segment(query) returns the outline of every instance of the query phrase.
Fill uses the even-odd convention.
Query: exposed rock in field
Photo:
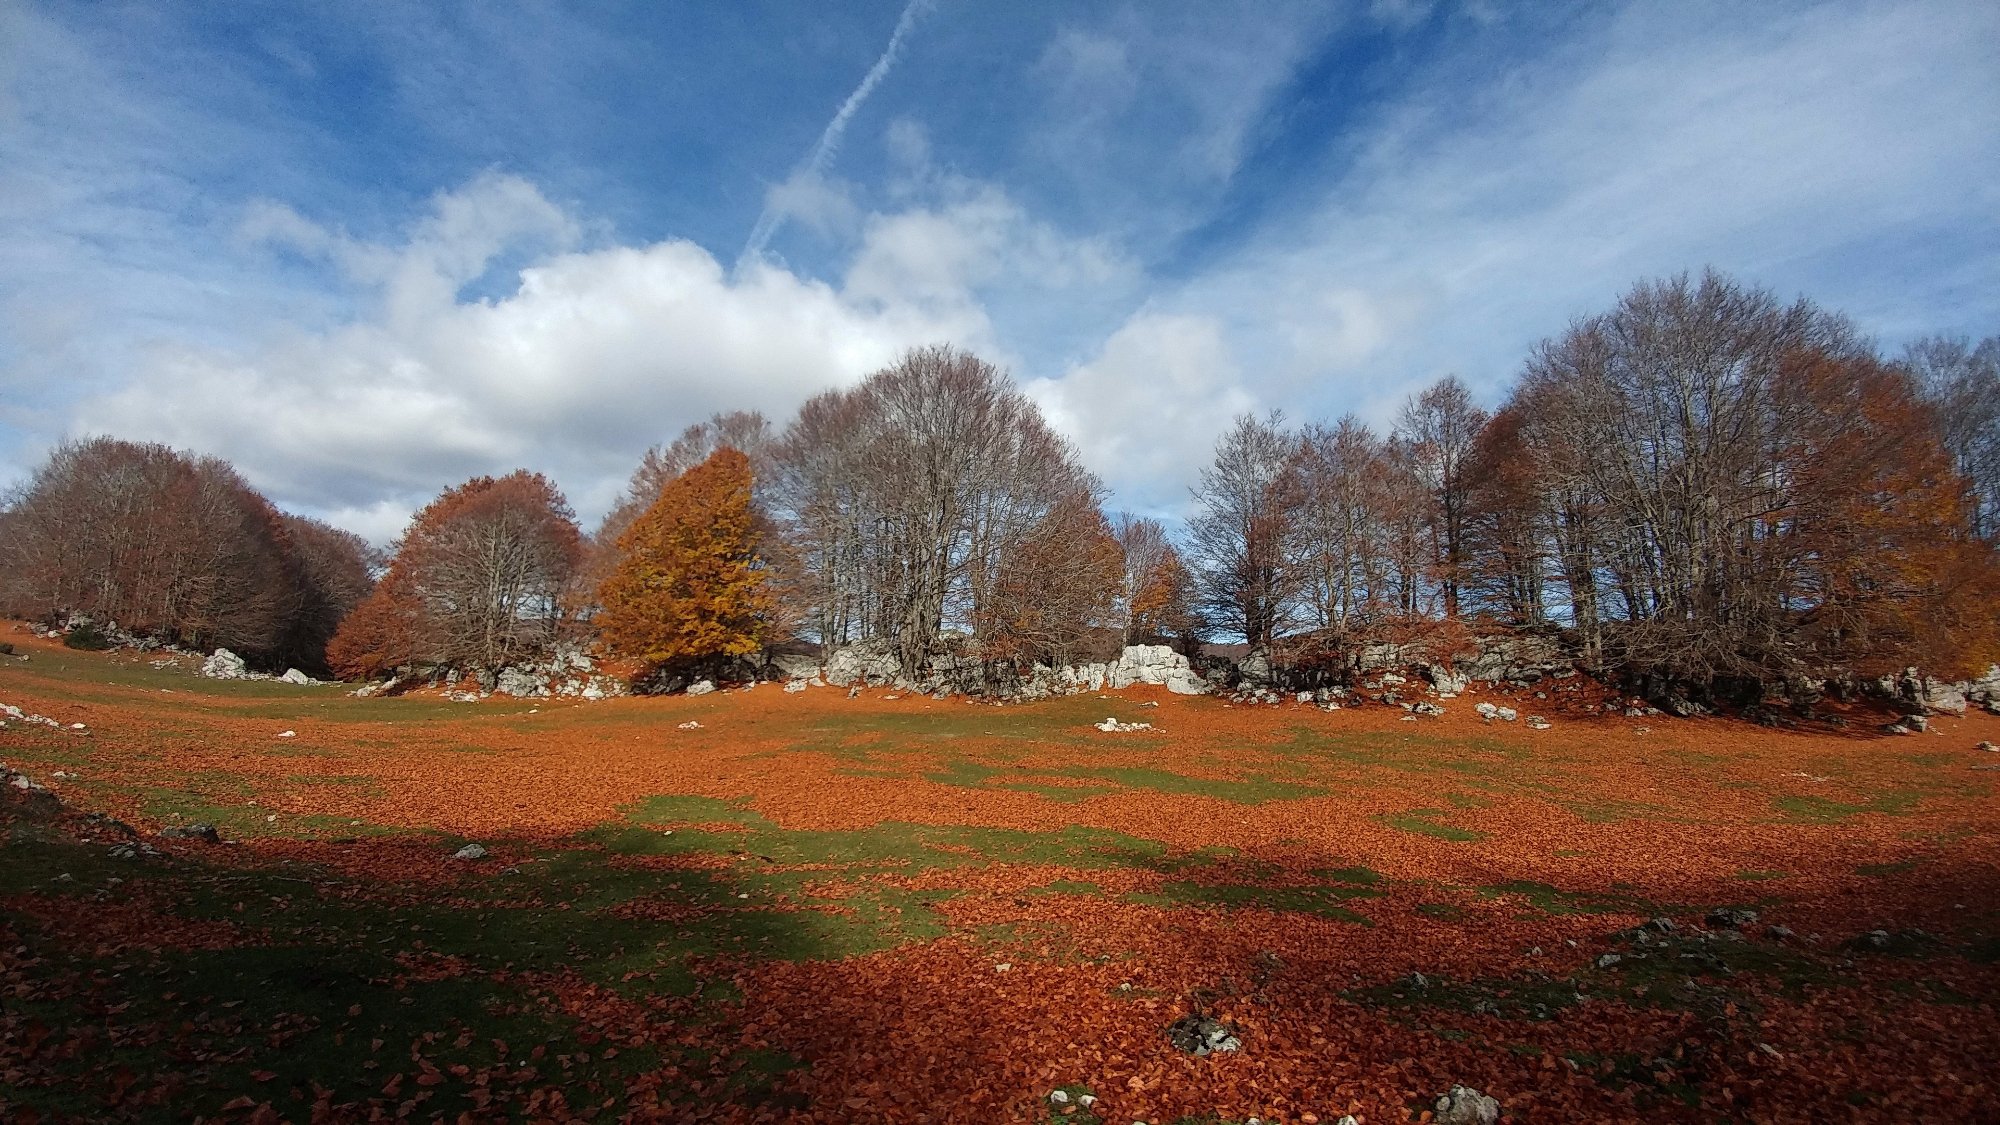
[[[1122,723],[1114,717],[1107,717],[1106,719],[1095,725],[1096,729],[1106,732],[1129,732],[1149,730],[1153,729],[1151,724],[1142,722],[1128,723]]]
[[[1706,923],[1711,926],[1732,929],[1739,929],[1756,923],[1759,917],[1758,910],[1742,907],[1720,907],[1710,912],[1705,919]]]
[[[1470,687],[1470,677],[1464,673],[1439,665],[1432,664],[1425,667],[1425,674],[1435,689],[1440,693],[1459,694],[1465,692]]]
[[[1179,1019],[1167,1029],[1168,1039],[1178,1049],[1197,1058],[1219,1052],[1233,1052],[1241,1049],[1241,1043],[1232,1027],[1214,1019],[1196,1014],[1190,1014]]]
[[[1412,705],[1411,709],[1413,714],[1423,716],[1441,716],[1445,714],[1445,710],[1442,706],[1425,701]]]
[[[469,861],[474,861],[486,858],[488,854],[487,850],[479,843],[473,842],[465,845],[451,855],[452,860]]]
[[[1499,1118],[1499,1104],[1497,1100],[1482,1093],[1478,1089],[1455,1084],[1447,1093],[1439,1097],[1435,1103],[1433,1119],[1438,1125],[1495,1125]]]
[[[111,858],[132,861],[141,861],[160,857],[164,854],[150,845],[139,841],[126,841],[113,846],[108,853]]]
[[[838,686],[854,685],[858,686],[895,683],[900,677],[902,667],[885,642],[868,642],[836,650],[827,657],[823,674],[828,682]]]
[[[35,815],[53,815],[61,810],[61,801],[54,793],[24,774],[0,765],[0,801]]]
[[[785,693],[797,693],[804,692],[808,686],[808,681],[804,679],[794,679],[787,682],[784,688]]]
[[[170,839],[182,839],[197,840],[205,843],[218,844],[222,841],[216,826],[205,824],[193,824],[185,826],[164,828],[159,833],[160,837]]]
[[[528,669],[510,667],[502,671],[497,679],[496,690],[501,694],[522,698],[534,698],[545,697],[550,694],[550,682],[547,676]]]
[[[699,696],[714,692],[717,688],[711,680],[700,680],[690,685],[686,690],[686,694],[692,696]]]
[[[702,725],[698,721],[690,720],[676,725],[676,729],[685,731],[702,729]]]
[[[244,660],[226,648],[218,648],[204,660],[200,673],[206,677],[224,679],[241,679],[247,676],[247,666]]]
[[[296,668],[288,668],[286,672],[278,678],[281,682],[297,685],[310,685],[317,682],[308,675]]]
[[[1546,730],[1551,728],[1551,724],[1545,719],[1539,716],[1534,716],[1530,715],[1525,721],[1525,725],[1534,730]]]

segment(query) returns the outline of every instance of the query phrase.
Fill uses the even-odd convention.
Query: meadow
[[[1248,706],[1142,688],[1015,705],[769,684],[693,698],[450,701],[435,693],[358,700],[344,686],[203,680],[184,659],[67,650],[12,631],[20,656],[0,658],[0,701],[57,722],[0,727],[0,761],[60,794],[60,816],[0,801],[0,1119],[122,1121],[566,1120],[1222,1123],[1420,1120],[1454,1083],[1485,1090],[1513,1121],[2000,1121],[2000,815],[1994,801],[2000,717],[1937,718],[1924,735],[1883,735],[1881,714],[1837,710],[1789,728],[1582,712],[1604,692],[1467,694],[1417,722],[1391,707]],[[1242,1049],[1196,1057],[1170,1042],[1168,1027],[1192,1013],[1228,1026]],[[1548,715],[1551,730],[1478,719],[1482,699]],[[221,843],[159,833],[213,825]],[[1155,729],[1104,733],[1106,716]]]

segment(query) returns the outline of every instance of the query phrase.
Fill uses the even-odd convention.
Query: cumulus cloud
[[[360,313],[323,331],[290,331],[251,349],[157,343],[144,351],[141,376],[75,406],[73,429],[170,443],[226,456],[281,502],[331,516],[379,541],[395,535],[408,511],[459,478],[525,466],[552,473],[588,517],[607,506],[642,449],[716,410],[759,409],[780,421],[812,392],[857,381],[910,346],[947,340],[1005,360],[979,294],[990,285],[1060,286],[1099,283],[1124,268],[1101,246],[1065,241],[995,189],[964,185],[954,202],[869,218],[853,265],[838,287],[759,260],[730,272],[702,247],[684,240],[579,248],[588,226],[517,177],[489,173],[443,194],[396,244],[367,244],[269,202],[252,206],[239,228],[243,237],[336,264],[363,295]],[[530,259],[494,296],[467,292],[506,255]]]
[[[78,404],[75,428],[167,442],[230,456],[259,484],[289,503],[357,519],[378,539],[439,487],[468,475],[527,465],[582,487],[575,500],[586,511],[606,504],[641,449],[716,409],[762,409],[779,417],[816,390],[854,381],[907,347],[930,339],[977,336],[978,324],[935,315],[884,290],[858,302],[825,284],[760,263],[732,277],[705,249],[684,241],[543,253],[519,273],[513,291],[491,299],[464,299],[459,290],[521,241],[573,242],[580,225],[518,178],[489,175],[438,200],[398,246],[363,245],[267,205],[247,220],[254,233],[334,258],[379,297],[378,311],[320,333],[294,333],[249,353],[181,345],[151,348],[144,377]]]
[[[1186,501],[1184,484],[1210,459],[1213,442],[1235,415],[1256,409],[1258,402],[1243,388],[1243,377],[1224,338],[1222,324],[1213,318],[1145,312],[1133,317],[1108,338],[1098,354],[1057,377],[1032,380],[1025,387],[1056,427],[1076,441],[1086,464],[1117,491],[1122,503],[1139,511],[1178,511]]]

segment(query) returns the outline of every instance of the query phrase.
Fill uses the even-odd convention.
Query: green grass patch
[[[1420,809],[1398,814],[1379,814],[1374,818],[1377,822],[1398,830],[1453,842],[1475,842],[1487,838],[1485,833],[1445,823],[1440,819],[1448,815],[1445,810],[1433,809]]]
[[[1344,905],[1347,901],[1380,896],[1380,891],[1348,886],[1278,887],[1258,885],[1217,885],[1179,881],[1165,884],[1154,892],[1138,892],[1125,896],[1127,901],[1162,908],[1189,906],[1263,910],[1275,912],[1309,914],[1362,925],[1372,925],[1369,919]]]

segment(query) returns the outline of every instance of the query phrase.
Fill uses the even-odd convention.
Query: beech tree
[[[1285,429],[1283,413],[1275,410],[1262,419],[1244,413],[1218,441],[1213,463],[1203,471],[1193,494],[1199,512],[1190,527],[1190,540],[1203,609],[1214,622],[1245,638],[1254,647],[1265,647],[1290,624],[1294,599],[1304,578],[1296,552],[1298,523],[1297,439]]]
[[[163,445],[95,438],[61,445],[10,500],[7,533],[0,541],[0,599],[8,613],[54,621],[75,613],[165,642],[200,648],[230,646],[258,664],[319,667],[326,635],[369,585],[365,546],[318,524],[280,513],[222,460],[183,454]]]
[[[1904,363],[1914,377],[1923,396],[1933,409],[1939,436],[1958,473],[1969,483],[1973,503],[1970,514],[1973,533],[1991,539],[2000,538],[2000,335],[1970,345],[1964,338],[1935,337],[1917,342],[1906,350]]]
[[[1003,566],[1058,505],[1083,493],[1095,498],[1100,486],[1080,465],[1072,446],[1049,429],[1036,407],[996,367],[949,346],[914,350],[851,390],[827,392],[807,402],[774,451],[774,506],[794,550],[797,595],[808,604],[807,626],[824,646],[877,639],[891,646],[907,674],[919,674],[932,657],[944,652],[947,629],[973,633],[1010,615],[1000,583]]]
[[[752,511],[752,469],[747,455],[726,445],[664,485],[655,501],[618,539],[621,560],[598,593],[602,608],[596,622],[608,647],[653,666],[746,654],[757,650],[773,604],[759,560],[760,539]]]
[[[1118,601],[1126,645],[1172,640],[1187,647],[1202,632],[1194,607],[1194,582],[1164,525],[1157,520],[1120,513],[1112,531],[1123,557]]]
[[[398,543],[383,582],[336,636],[328,654],[336,670],[349,675],[371,675],[404,665],[424,665],[489,674],[508,665],[544,654],[554,642],[564,615],[562,595],[582,556],[581,538],[566,501],[546,477],[521,470],[500,478],[479,477],[446,491],[417,514]]]
[[[666,486],[722,449],[734,449],[744,454],[750,463],[754,488],[768,475],[770,457],[775,439],[768,419],[758,411],[738,411],[713,414],[709,419],[688,426],[673,441],[653,446],[646,451],[621,496],[603,520],[595,537],[601,544],[614,545],[626,529],[657,501]]]
[[[1435,540],[1435,577],[1447,617],[1459,614],[1459,593],[1466,547],[1465,534],[1471,491],[1470,468],[1477,441],[1490,416],[1472,401],[1469,390],[1454,376],[1448,376],[1406,401],[1396,435],[1404,444],[1409,468],[1425,487],[1432,507],[1431,524]]]
[[[986,618],[980,622],[981,655],[990,661],[1007,661],[1018,669],[1040,663],[1056,668],[1083,659],[1094,636],[1114,629],[1125,565],[1124,554],[1093,494],[1079,492],[1058,501],[1001,557],[993,595],[986,603]]]

